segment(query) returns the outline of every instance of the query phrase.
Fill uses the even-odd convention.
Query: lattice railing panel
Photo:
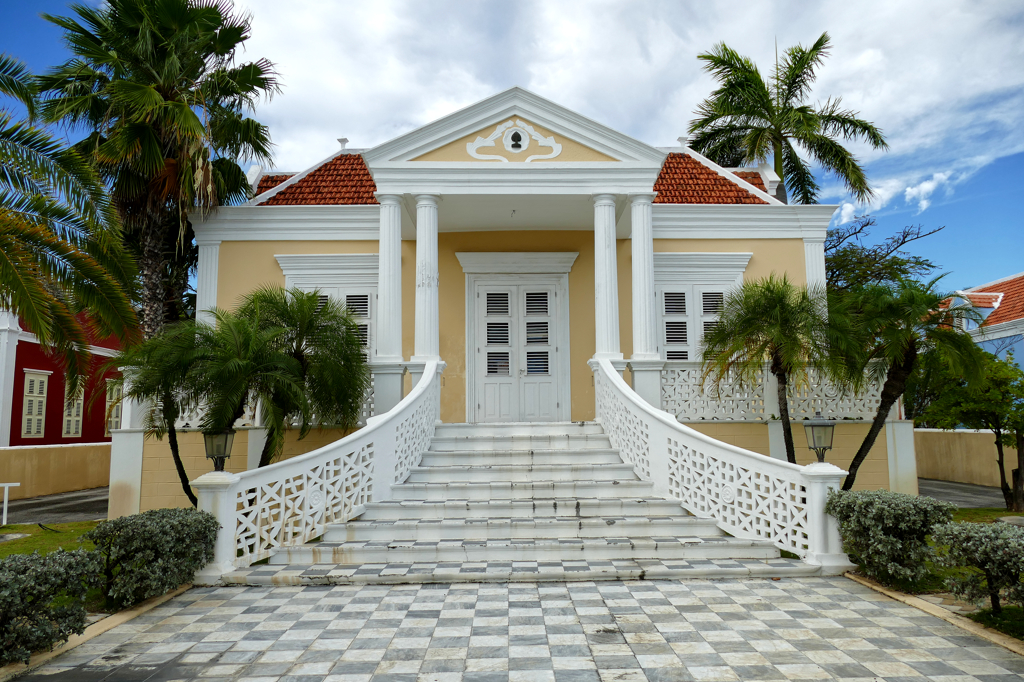
[[[597,412],[613,447],[618,449],[625,461],[633,465],[635,473],[644,480],[651,480],[651,472],[649,452],[649,433],[647,425],[642,419],[638,419],[621,401],[616,400],[611,385],[597,372],[595,378]]]
[[[394,483],[404,482],[412,468],[419,465],[423,454],[428,448],[434,431],[434,426],[439,418],[440,383],[435,381],[428,390],[427,394],[413,413],[409,415],[395,426],[396,460]]]

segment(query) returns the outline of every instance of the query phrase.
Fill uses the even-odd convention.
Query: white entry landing
[[[652,496],[652,483],[640,480],[614,449],[598,423],[455,424],[439,425],[428,451],[404,483],[394,487],[394,500],[367,504],[365,513],[349,523],[330,525],[319,542],[278,549],[266,565],[256,565],[224,575],[225,583],[286,584],[388,582],[583,580],[654,577],[792,576],[813,574],[817,568],[793,559],[783,559],[772,543],[734,538],[722,533],[713,519],[702,519],[685,512],[677,501]]]

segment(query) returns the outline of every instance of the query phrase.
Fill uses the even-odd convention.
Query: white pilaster
[[[619,332],[617,265],[616,252],[615,198],[614,194],[597,194],[592,197],[595,209],[594,218],[595,244],[595,321],[596,341],[595,358],[621,359]]]
[[[435,194],[416,195],[416,283],[414,353],[413,360],[422,360],[439,357],[438,259],[438,204],[440,197]]]
[[[13,399],[16,384],[15,375],[15,366],[18,337],[21,331],[17,316],[6,311],[0,310],[0,447],[6,447],[10,445],[13,417],[12,413]]]
[[[824,245],[824,234],[819,237],[804,237],[805,263],[805,274],[808,290],[817,287],[824,290],[826,283],[826,275]]]
[[[217,298],[219,257],[220,241],[204,241],[198,243],[198,254],[196,296],[196,321],[213,324],[214,316],[208,311],[217,305]]]

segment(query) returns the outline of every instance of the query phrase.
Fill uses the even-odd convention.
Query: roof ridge
[[[292,186],[312,172],[318,169],[327,163],[342,155],[349,154],[351,151],[342,149],[321,160],[312,166],[291,176],[289,179],[279,184],[263,193],[252,198],[246,205],[258,205],[271,198],[288,187]]]
[[[721,166],[687,146],[685,153],[726,179],[735,182],[752,193],[759,198],[764,199],[771,205],[786,205],[775,197],[760,189],[740,177],[734,172]]]
[[[1024,276],[1024,271],[986,283],[961,290],[967,292],[990,293],[992,292],[980,292],[980,289],[992,286],[1020,278]]]

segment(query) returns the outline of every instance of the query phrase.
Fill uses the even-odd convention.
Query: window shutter
[[[43,438],[45,429],[46,402],[48,375],[40,372],[26,371],[25,377],[21,436],[25,438]]]

